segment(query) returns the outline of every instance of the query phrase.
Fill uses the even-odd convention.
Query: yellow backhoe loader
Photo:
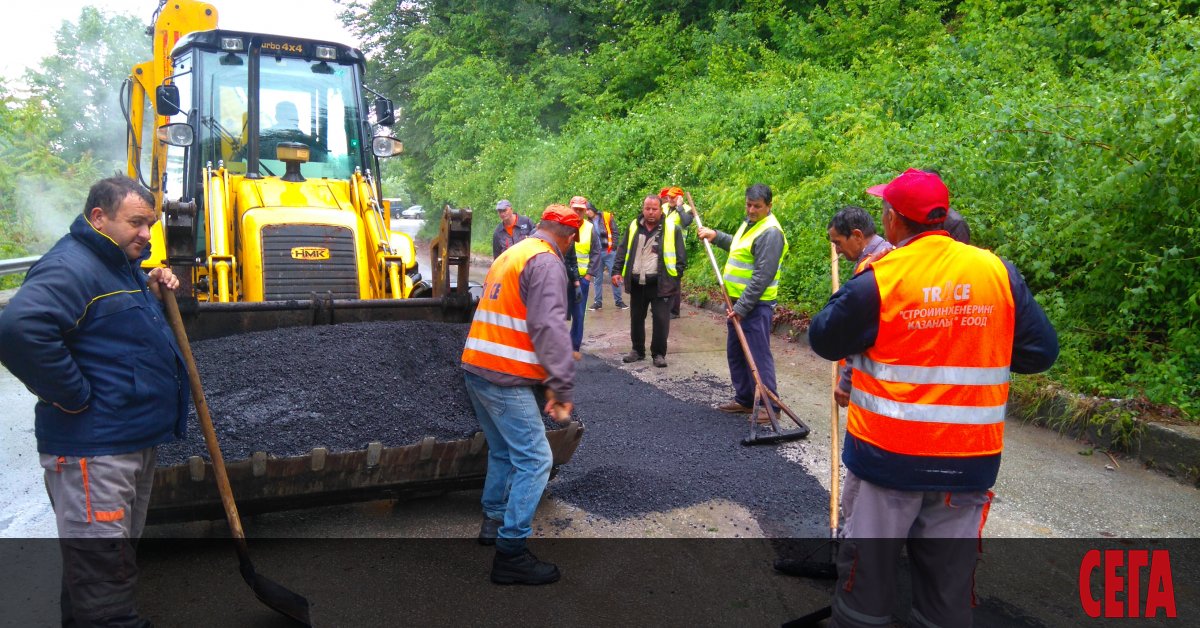
[[[128,173],[154,192],[160,217],[151,237],[154,256],[145,266],[170,266],[181,280],[179,299],[189,337],[195,340],[286,326],[384,320],[470,321],[474,305],[468,282],[471,210],[446,208],[431,249],[432,278],[421,278],[413,238],[390,228],[391,209],[382,200],[378,160],[400,154],[403,145],[385,131],[396,121],[392,101],[366,86],[363,53],[343,44],[270,34],[220,30],[216,7],[196,0],[163,0],[152,17],[153,58],[133,67],[123,93],[127,123]],[[262,455],[228,464],[235,494],[248,510],[368,497],[383,492],[415,492],[482,485],[487,449],[480,434],[474,439],[437,443],[431,437],[409,447],[380,448],[279,459],[270,457],[267,442]],[[220,505],[208,466],[197,457],[188,465],[158,469],[151,517],[155,519],[220,515]],[[580,426],[550,432],[557,465],[569,459],[583,431]]]

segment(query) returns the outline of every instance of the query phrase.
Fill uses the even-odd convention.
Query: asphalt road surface
[[[478,490],[407,501],[382,501],[255,515],[244,520],[258,571],[309,597],[317,625],[451,624],[524,625],[700,624],[774,625],[828,603],[829,585],[776,575],[769,566],[774,557],[812,550],[817,558],[827,555],[819,543],[828,535],[830,366],[802,344],[775,338],[774,347],[782,397],[813,429],[808,439],[777,446],[744,448],[737,443],[747,430],[741,420],[706,408],[729,397],[723,316],[684,305],[684,317],[673,322],[666,369],[619,362],[628,349],[628,311],[615,310],[607,293],[603,310],[588,313],[579,383],[580,404],[588,430],[575,457],[550,485],[538,511],[531,549],[563,567],[564,580],[550,587],[531,589],[493,587],[486,580],[492,552],[473,543],[479,521]],[[1179,619],[1185,626],[1197,616],[1196,544],[1200,507],[1196,489],[1123,460],[1116,464],[1087,446],[1043,429],[1010,422],[996,499],[985,529],[985,557],[978,572],[977,626],[1072,626],[1104,623],[1084,616],[1079,601],[1079,561],[1088,549],[1157,547],[1169,550]],[[54,541],[32,539],[55,534],[34,453],[31,396],[6,372],[0,372],[0,496],[7,508],[0,516],[0,546],[7,569],[0,579],[4,625],[55,625],[59,576]],[[142,611],[157,624],[175,626],[282,626],[241,581],[224,521],[152,526],[138,555],[143,569],[138,593]],[[1143,618],[1110,625],[1152,625]]]

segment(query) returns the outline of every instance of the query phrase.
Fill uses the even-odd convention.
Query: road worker
[[[561,204],[547,206],[535,233],[501,253],[489,269],[462,356],[466,388],[489,447],[487,472],[482,497],[483,519],[479,535],[480,544],[496,546],[490,580],[499,584],[545,584],[557,581],[561,575],[554,564],[538,560],[526,547],[534,514],[548,480],[553,458],[535,395],[535,387],[544,385],[549,391],[543,410],[557,421],[567,422],[572,409],[575,369],[566,317],[566,268],[562,255],[576,239],[581,220],[577,212]]]
[[[575,196],[570,201],[570,208],[578,213],[581,220],[580,232],[574,245],[574,251],[576,258],[576,269],[579,276],[579,292],[572,304],[572,312],[571,337],[574,360],[582,359],[581,348],[583,339],[585,311],[591,285],[603,272],[602,251],[599,235],[592,221],[586,217],[588,200],[582,196]],[[597,286],[598,294],[603,286]]]
[[[35,407],[37,447],[47,490],[55,515],[63,563],[61,611],[63,626],[146,626],[135,609],[134,589],[137,577],[133,546],[144,530],[155,470],[156,446],[184,436],[189,403],[186,365],[159,302],[163,290],[175,290],[180,283],[168,267],[143,272],[140,263],[150,257],[150,227],[157,221],[152,194],[128,177],[116,176],[97,181],[90,189],[82,212],[66,234],[30,268],[23,285],[0,315],[0,361],[39,398]]]
[[[910,169],[874,191],[883,197],[882,221],[887,240],[898,248],[872,262],[837,291],[810,324],[810,345],[827,360],[847,359],[853,371],[843,458],[847,471],[842,498],[843,523],[832,617],[835,626],[874,626],[890,624],[895,597],[895,574],[902,547],[906,546],[913,573],[911,624],[946,626],[971,626],[972,587],[979,540],[990,504],[1003,448],[1003,424],[1010,372],[1035,373],[1050,368],[1058,354],[1056,333],[1016,268],[990,252],[957,242],[941,227],[949,208],[949,191],[936,173]]]
[[[664,220],[659,197],[651,194],[644,197],[641,215],[630,223],[627,237],[619,247],[612,280],[614,285],[624,284],[625,291],[630,295],[630,318],[631,352],[623,356],[623,362],[630,363],[642,360],[646,357],[645,319],[649,310],[652,321],[650,350],[654,366],[660,368],[669,366],[666,359],[670,322],[670,304],[672,296],[678,293],[679,281],[687,262],[682,230]]]
[[[732,400],[715,406],[721,411],[737,414],[749,414],[752,410],[756,389],[756,383],[733,324],[740,324],[763,385],[771,392],[777,394],[774,361],[770,346],[770,339],[773,314],[778,298],[778,286],[782,261],[788,250],[788,244],[780,223],[771,210],[773,194],[768,185],[757,183],[746,189],[745,219],[733,236],[706,227],[699,229],[698,236],[730,252],[722,274],[726,292],[733,302],[732,310],[727,312],[727,359],[735,392]],[[765,407],[754,419],[761,424],[769,423]]]
[[[681,188],[673,186],[660,190],[660,198],[662,203],[664,223],[671,223],[675,229],[680,229],[686,236],[686,229],[694,222],[694,216],[691,207],[684,202],[684,192]],[[670,318],[675,319],[679,318],[681,314],[682,290],[682,274],[679,278],[680,287],[671,298],[670,307]]]

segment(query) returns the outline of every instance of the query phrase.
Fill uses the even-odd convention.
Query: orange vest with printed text
[[[853,435],[886,451],[904,455],[946,457],[973,457],[999,454],[1003,448],[1003,425],[1008,394],[1015,314],[1008,272],[1000,259],[991,252],[956,242],[940,232],[922,235],[872,264],[881,302],[879,330],[875,344],[862,354],[847,358],[853,370],[847,429]]]
[[[520,293],[520,277],[527,263],[536,255],[545,254],[557,255],[551,244],[539,238],[531,237],[519,242],[505,251],[494,261],[485,278],[483,294],[478,303],[461,359],[464,363],[497,372],[539,381],[549,376],[537,357],[526,323],[527,310]]]

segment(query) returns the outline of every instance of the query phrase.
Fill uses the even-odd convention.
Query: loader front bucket
[[[379,443],[370,443],[366,449],[346,452],[330,452],[323,448],[316,448],[306,455],[272,459],[264,452],[255,453],[250,458],[226,463],[229,480],[240,511],[246,514],[376,499],[428,495],[447,491],[481,488],[486,474],[488,447],[482,432],[476,432],[472,438],[438,442],[432,436],[412,445],[385,448]],[[224,516],[211,465],[197,455],[186,463],[157,469],[148,516],[150,523],[212,519],[218,519]],[[583,424],[573,421],[567,425],[546,432],[553,454],[552,476],[559,466],[568,462],[578,447],[584,431]]]
[[[278,328],[356,322],[418,320],[465,323],[470,321],[474,313],[475,301],[469,293],[454,292],[444,297],[435,298],[381,299],[333,299],[317,294],[309,301],[298,300],[218,303],[206,302],[192,303],[190,307],[181,299],[180,307],[188,337],[194,341]]]

